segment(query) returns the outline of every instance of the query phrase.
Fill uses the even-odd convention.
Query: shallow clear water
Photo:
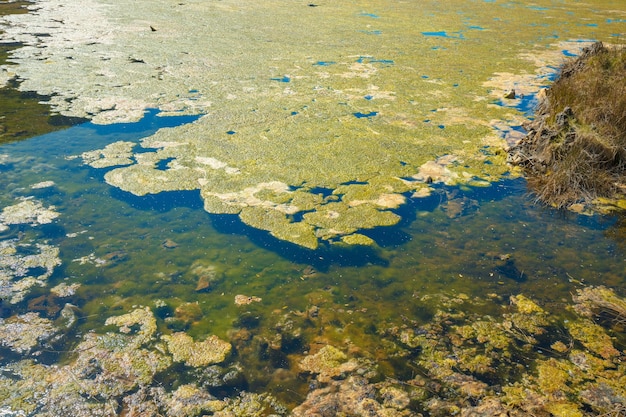
[[[115,189],[104,183],[101,173],[67,157],[118,140],[135,141],[162,126],[193,121],[193,117],[161,118],[151,111],[141,123],[103,127],[89,123],[0,148],[0,154],[6,154],[0,179],[2,207],[12,205],[19,196],[33,196],[47,206],[54,205],[61,216],[52,223],[23,231],[34,241],[45,241],[60,248],[61,266],[56,268],[46,287],[35,289],[24,302],[13,305],[4,303],[3,318],[32,309],[28,301],[49,293],[49,288],[62,282],[82,284],[74,296],[38,307],[39,312],[54,318],[63,302],[79,306],[81,319],[79,333],[102,329],[105,318],[143,304],[154,308],[157,298],[167,304],[158,323],[163,331],[184,330],[198,338],[212,333],[224,338],[251,319],[254,332],[271,334],[278,313],[306,310],[317,304],[334,317],[322,329],[306,328],[304,341],[320,335],[341,346],[349,342],[368,350],[380,344],[380,331],[406,317],[426,323],[433,311],[428,304],[415,302],[423,296],[466,294],[471,298],[496,300],[479,308],[480,314],[497,314],[511,295],[524,294],[556,314],[580,285],[606,285],[621,291],[626,277],[625,248],[619,237],[622,229],[613,217],[589,217],[560,212],[534,205],[526,194],[524,180],[506,180],[485,188],[438,187],[431,197],[415,199],[402,208],[403,222],[396,227],[379,228],[368,233],[381,245],[373,248],[325,248],[314,252],[281,241],[241,223],[236,216],[215,216],[204,212],[198,192],[175,192],[139,197]],[[167,324],[163,319],[181,304],[197,302],[202,312],[189,324]],[[215,277],[206,290],[196,292],[201,268],[211,268]],[[263,301],[242,307],[233,302],[236,294],[260,297]],[[251,366],[285,366],[242,354],[240,359]],[[29,186],[42,181],[55,181],[54,187],[33,190]],[[252,376],[264,389],[271,385],[259,375]],[[15,237],[15,225],[3,238]],[[82,263],[77,260],[91,256],[92,260]],[[107,261],[99,266],[95,258]]]

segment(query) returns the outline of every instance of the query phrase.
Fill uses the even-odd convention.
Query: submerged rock
[[[390,386],[386,386],[382,389],[368,382],[366,378],[357,376],[350,376],[349,378],[339,381],[332,381],[329,386],[311,391],[304,402],[293,410],[291,416],[298,417],[335,416],[344,415],[349,416],[398,417],[412,416],[416,415],[406,408],[410,400],[408,394]]]
[[[206,264],[201,261],[195,261],[190,268],[190,272],[197,280],[195,291],[200,292],[204,292],[212,290],[215,286],[223,277],[223,273],[214,265],[210,265]]]
[[[604,323],[623,329],[626,328],[626,300],[617,296],[613,290],[603,286],[596,287],[586,287],[577,290],[577,294],[572,297],[575,303],[574,309],[581,314],[587,317],[599,319]]]
[[[162,243],[162,247],[166,249],[174,249],[178,247],[178,244],[174,241],[173,240],[168,238],[169,239],[165,239]]]
[[[252,304],[250,303],[254,302],[261,302],[262,300],[261,298],[254,296],[248,296],[239,294],[235,296],[235,300],[234,301],[237,306]]]

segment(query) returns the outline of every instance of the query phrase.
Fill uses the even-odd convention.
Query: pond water
[[[182,191],[142,197],[116,190],[103,182],[102,173],[68,157],[117,140],[135,141],[161,127],[195,120],[192,116],[165,118],[151,111],[140,123],[100,126],[89,123],[2,147],[2,207],[10,206],[23,197],[36,199],[60,214],[52,223],[31,227],[16,224],[2,234],[3,241],[17,239],[25,245],[42,242],[60,249],[60,263],[41,288],[37,287],[20,303],[3,303],[2,318],[33,311],[55,320],[65,302],[79,307],[79,324],[52,350],[49,345],[38,358],[45,363],[53,363],[66,357],[62,352],[75,346],[85,332],[103,332],[106,318],[131,311],[137,306],[149,306],[157,312],[161,332],[182,331],[200,339],[211,333],[230,341],[244,328],[261,341],[271,341],[291,314],[296,320],[312,308],[320,309],[315,318],[300,325],[294,347],[283,347],[279,356],[264,355],[261,346],[242,350],[236,358],[244,367],[249,389],[273,392],[288,402],[301,398],[285,392],[285,378],[290,388],[305,396],[305,380],[297,377],[298,369],[292,362],[309,350],[307,344],[319,340],[343,348],[347,347],[380,354],[379,362],[387,363],[387,377],[405,375],[407,363],[394,361],[384,347],[385,331],[408,321],[426,324],[439,307],[439,296],[482,301],[465,305],[461,310],[497,316],[510,304],[509,297],[522,294],[537,302],[559,321],[564,316],[563,306],[571,304],[571,293],[585,286],[606,285],[621,293],[626,275],[622,227],[614,217],[574,215],[536,206],[527,195],[523,179],[502,180],[486,188],[437,186],[430,197],[413,199],[399,211],[404,219],[399,225],[371,230],[368,234],[380,244],[374,247],[303,249],[245,225],[235,215],[211,215],[205,212],[198,192]],[[50,296],[50,289],[60,284],[81,284],[70,297]],[[236,295],[261,298],[259,302],[241,306],[234,303]],[[34,190],[32,185],[51,180],[55,185]],[[283,369],[292,370],[292,377],[271,374]],[[191,313],[174,312],[190,304]]]
[[[607,294],[600,316],[585,315],[586,289],[608,288],[620,297],[626,296],[625,225],[618,216],[580,215],[535,205],[523,182],[495,151],[514,133],[523,133],[518,122],[531,115],[539,88],[554,78],[555,67],[531,73],[527,63],[502,64],[496,57],[480,65],[465,56],[440,58],[446,64],[457,62],[457,68],[441,68],[433,56],[425,58],[424,71],[406,70],[413,60],[394,48],[402,44],[399,32],[388,38],[395,25],[411,27],[401,12],[403,2],[380,5],[346,6],[344,20],[359,36],[382,38],[384,54],[342,56],[343,45],[322,45],[329,53],[303,60],[332,78],[351,67],[352,75],[336,78],[332,100],[318,90],[294,101],[283,96],[253,112],[226,104],[218,110],[147,109],[139,121],[96,124],[89,122],[0,147],[0,295],[0,415],[286,415],[296,407],[295,415],[334,415],[365,395],[379,415],[450,415],[474,408],[491,416],[508,410],[558,416],[624,412],[624,361],[626,337],[617,302]],[[536,18],[523,24],[523,48],[567,39],[570,44],[547,48],[561,58],[578,53],[574,46],[586,37],[623,38],[623,13],[613,11],[620,3],[601,2],[595,15],[555,2],[530,3],[493,1],[469,2],[457,26],[449,24],[455,11],[429,1],[427,14],[412,30],[431,52],[474,48],[481,57],[499,54],[485,30],[509,31],[506,47],[519,52],[512,38],[518,23],[501,21],[503,8]],[[362,187],[391,187],[402,203],[376,209],[398,220],[357,227],[360,244],[340,240],[352,233],[331,233],[332,224],[306,244],[237,211],[211,205],[211,189],[190,185],[182,173],[208,166],[215,170],[252,171],[251,182],[283,180],[288,190],[257,189],[279,208],[281,193],[300,191],[315,202],[307,211],[290,213],[292,223],[303,223],[338,200],[353,208]],[[319,168],[303,154],[332,155],[331,137],[323,151],[308,142],[315,130],[338,132],[334,140],[356,129],[365,149],[377,142],[393,160],[376,175],[376,164],[366,166],[368,176],[360,177],[358,164],[344,168],[345,156]],[[265,127],[302,135],[290,149],[282,137],[266,146],[282,146],[275,163],[303,173],[256,169],[253,152],[258,152],[258,165],[273,163],[271,151],[252,147]],[[313,72],[277,59],[276,68],[259,82],[301,93]],[[195,155],[194,166],[175,143],[206,132],[209,125],[226,136],[204,140],[222,146],[219,152]],[[415,174],[428,160],[440,166],[469,170],[467,181],[427,180]],[[475,92],[487,79],[489,73],[494,91],[513,86],[527,93],[515,102],[492,96],[484,109]],[[98,166],[90,155],[127,142],[133,151],[120,152],[110,166]],[[213,335],[231,346],[226,359],[199,358]],[[369,70],[382,72],[376,88],[352,79]],[[487,64],[520,71],[503,83]],[[403,176],[421,186],[398,187],[389,177]],[[185,91],[194,101],[209,91],[200,85]],[[375,140],[363,133],[376,130],[398,140]],[[132,170],[151,160],[149,177]],[[451,154],[465,155],[464,161],[439,162]],[[83,117],[82,109],[64,109],[70,117]],[[358,98],[342,96],[353,84]],[[246,165],[236,163],[248,145]],[[446,146],[426,143],[429,139],[450,141]],[[328,100],[348,103],[337,111]],[[388,195],[375,190],[363,199]],[[197,341],[182,347],[185,334]],[[411,154],[413,141],[421,155]],[[306,10],[326,6],[309,3]],[[437,107],[439,98],[450,108]],[[240,200],[227,200],[230,209]],[[431,192],[419,194],[422,184]],[[507,50],[502,59],[516,56]],[[240,59],[253,67],[250,57]]]

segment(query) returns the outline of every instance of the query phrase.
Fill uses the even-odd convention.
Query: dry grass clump
[[[581,201],[591,202],[598,197],[618,198],[626,193],[626,47],[607,48],[600,41],[585,49],[580,57],[565,64],[562,68],[560,76],[546,93],[537,109],[537,118],[525,127],[529,133],[518,145],[510,150],[510,161],[524,168],[529,185],[539,200],[560,208]]]

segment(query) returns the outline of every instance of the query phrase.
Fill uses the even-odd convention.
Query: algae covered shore
[[[550,85],[564,62],[598,40],[613,45],[625,38],[626,14],[619,0],[586,3],[483,1],[370,2],[86,0],[10,2],[28,12],[0,16],[0,37],[8,52],[0,76],[10,93],[41,102],[49,110],[40,120],[87,121],[68,128],[0,146],[0,378],[0,416],[502,416],[626,416],[626,249],[619,221],[607,216],[563,213],[533,204],[519,169],[507,164],[507,150],[524,135],[522,124],[531,114],[540,91]],[[0,112],[11,113],[11,105],[0,98]],[[31,117],[25,110],[18,122],[27,125]]]

